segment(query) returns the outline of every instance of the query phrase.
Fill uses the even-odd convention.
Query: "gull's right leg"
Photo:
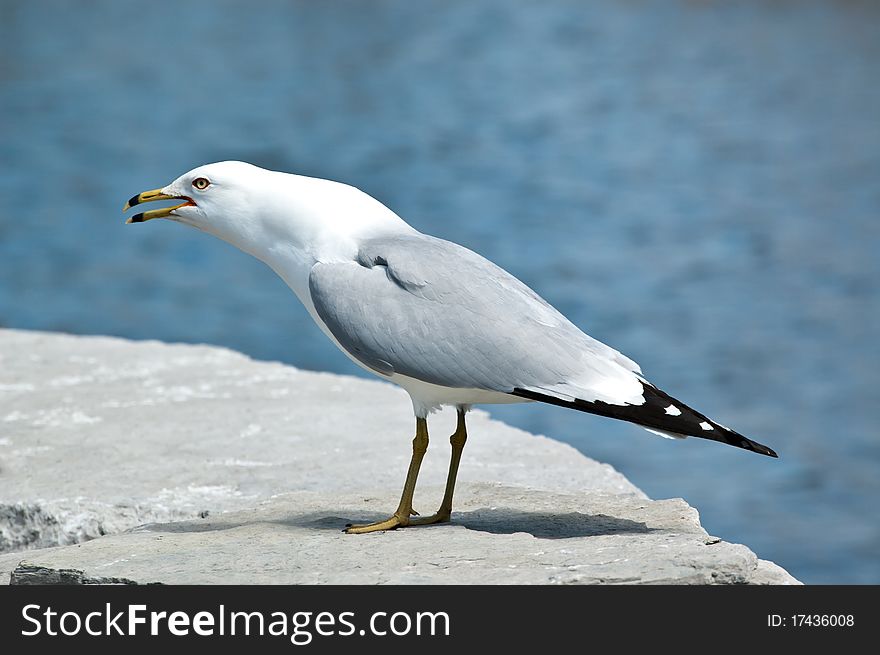
[[[344,531],[349,534],[359,534],[394,529],[398,527],[404,527],[411,524],[412,506],[414,491],[421,463],[428,446],[427,418],[416,418],[416,435],[413,441],[413,452],[399,506],[393,515],[385,520],[367,524],[350,526]]]

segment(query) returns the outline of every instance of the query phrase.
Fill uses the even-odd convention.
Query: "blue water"
[[[430,2],[4,2],[0,9],[0,320],[3,326],[218,344],[311,369],[363,375],[323,337],[281,281],[261,264],[218,241],[171,223],[125,227],[119,208],[132,193],[162,185],[195,165],[229,158],[353,183],[380,199],[418,228],[476,249],[522,278],[589,333],[632,356],[659,387],[779,451],[779,461],[701,440],[671,443],[626,425],[549,406],[489,408],[503,420],[571,443],[588,455],[612,464],[653,497],[683,497],[699,509],[707,530],[776,561],[807,583],[880,583],[880,463],[878,357],[880,256],[880,7],[876,3]]]

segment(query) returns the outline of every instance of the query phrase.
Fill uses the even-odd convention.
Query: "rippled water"
[[[129,194],[162,185],[197,164],[229,158],[353,183],[379,198],[418,228],[476,249],[522,278],[592,335],[631,355],[660,387],[781,452],[778,461],[695,439],[675,444],[608,420],[541,405],[491,408],[494,415],[529,430],[554,436],[618,468],[653,497],[682,496],[699,508],[709,532],[746,544],[807,582],[880,582],[878,375],[880,184],[880,9],[869,2],[680,3],[472,2],[6,2],[0,8],[0,320],[3,326],[215,343],[307,368],[362,374],[322,336],[283,284],[262,266],[229,246],[173,224],[124,227],[119,208]]]

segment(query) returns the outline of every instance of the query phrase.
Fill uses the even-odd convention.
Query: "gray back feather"
[[[386,375],[394,372],[442,386],[510,392],[514,387],[566,390],[573,378],[588,383],[592,373],[600,378],[609,367],[638,372],[638,365],[614,350],[586,335],[523,283],[499,267],[462,246],[420,233],[372,239],[362,244],[356,262],[315,264],[309,277],[310,293],[317,313],[343,347],[366,366]]]

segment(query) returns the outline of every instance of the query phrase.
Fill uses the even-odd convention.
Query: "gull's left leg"
[[[450,520],[455,485],[462,452],[467,439],[465,420],[466,408],[459,407],[457,415],[457,427],[450,439],[452,452],[444,496],[439,509],[434,515],[425,517],[413,518],[409,521],[410,525],[421,525],[445,522]]]
[[[351,525],[344,531],[349,534],[359,534],[393,529],[399,527],[404,527],[411,524],[410,516],[414,513],[412,509],[412,501],[415,487],[421,463],[428,446],[428,434],[426,418],[416,418],[416,435],[413,441],[413,452],[405,483],[404,488],[398,508],[392,516],[385,520],[363,525]]]

